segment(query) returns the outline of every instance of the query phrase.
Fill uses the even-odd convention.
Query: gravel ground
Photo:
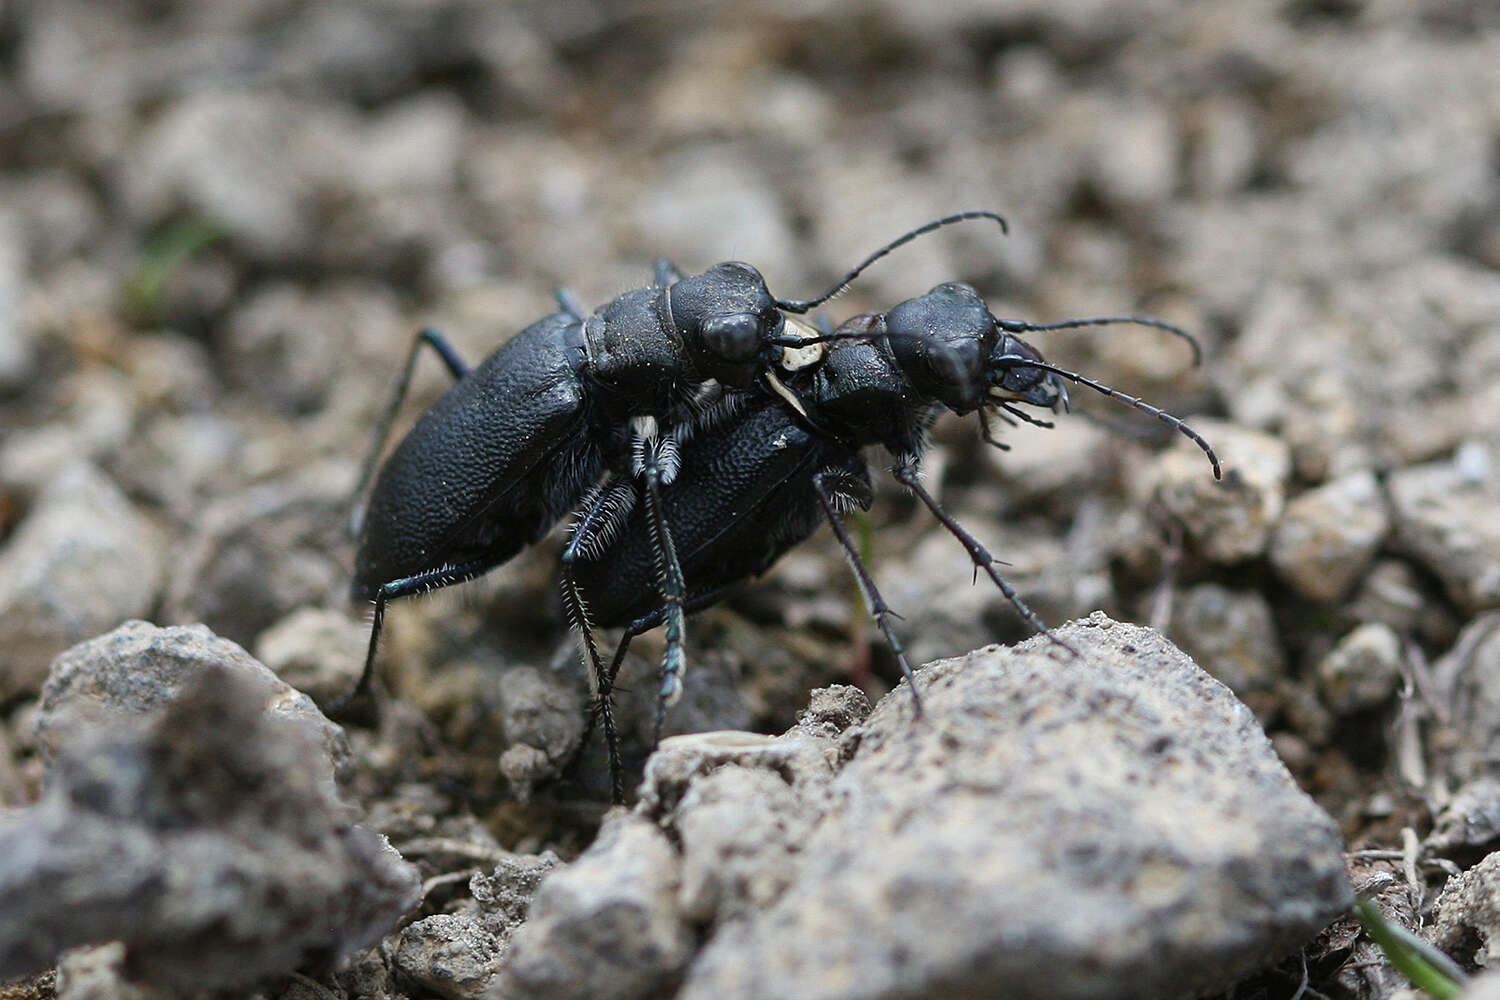
[[[203,0],[193,3],[0,1],[0,731],[0,964],[7,995],[312,997],[1169,995],[1391,997],[1404,983],[1345,918],[1350,887],[1477,969],[1499,942],[1500,691],[1500,12],[1484,0],[866,2],[763,3]],[[617,715],[638,804],[608,814],[608,771],[596,738],[580,752],[588,692],[556,595],[557,533],[477,583],[391,608],[373,712],[337,733],[298,692],[326,705],[354,683],[368,632],[347,594],[355,554],[345,528],[358,468],[416,329],[434,324],[472,361],[550,310],[559,284],[592,306],[648,282],[658,254],[694,273],[727,258],[754,262],[779,297],[811,296],[876,247],[930,218],[973,207],[1003,212],[1011,226],[957,225],[903,248],[824,309],[837,321],[962,279],[1000,314],[1034,321],[1146,311],[1195,331],[1205,348],[1201,367],[1178,340],[1139,326],[1035,335],[1047,358],[1189,419],[1224,459],[1220,484],[1195,446],[1159,423],[1079,386],[1056,428],[1006,428],[1007,453],[984,446],[974,418],[941,420],[924,466],[930,490],[997,555],[1027,603],[1109,669],[1090,673],[1038,640],[1014,653],[977,648],[1026,639],[1031,631],[933,519],[889,480],[857,528],[913,663],[976,653],[926,670],[934,718],[912,719],[909,695],[826,530],[784,558],[764,580],[689,620],[687,683],[667,733],[750,730],[784,737],[681,737],[647,767],[659,635],[636,641]],[[441,366],[423,356],[402,427],[446,388]],[[1015,955],[1048,956],[1039,981]]]

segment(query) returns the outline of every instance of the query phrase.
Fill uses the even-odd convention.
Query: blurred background
[[[1148,311],[1197,332],[1207,351],[1198,370],[1181,343],[1152,330],[1121,327],[1037,336],[1047,357],[1191,419],[1226,458],[1228,485],[1216,490],[1201,454],[1153,420],[1080,388],[1056,428],[1007,431],[1009,454],[982,447],[976,421],[943,420],[926,469],[945,503],[1009,565],[1007,578],[1051,624],[1095,610],[1158,625],[1253,706],[1297,775],[1361,842],[1383,842],[1497,759],[1500,652],[1484,615],[1500,603],[1500,8],[1483,0],[789,2],[699,3],[205,0],[189,2],[0,1],[0,698],[10,722],[0,796],[13,803],[33,794],[36,768],[24,722],[52,655],[131,616],[209,624],[322,696],[357,672],[366,632],[345,597],[353,550],[340,529],[356,470],[416,327],[437,324],[471,362],[552,309],[551,288],[567,284],[592,306],[648,281],[657,254],[693,272],[734,257],[756,264],[781,297],[810,296],[877,246],[933,217],[972,207],[1003,212],[1012,232],[976,222],[923,238],[876,267],[825,310],[837,321],[959,279],[976,285],[999,314],[1030,320]],[[502,569],[460,599],[415,601],[392,612],[385,679],[422,721],[405,752],[379,758],[369,794],[436,773],[498,799],[547,775],[495,772],[495,757],[526,738],[515,708],[522,683],[582,685],[552,591],[555,543]],[[692,676],[674,727],[786,726],[812,684],[856,678],[877,692],[895,679],[825,531],[754,588],[691,623]],[[932,521],[889,487],[861,527],[871,562],[917,662],[1029,631]],[[446,382],[429,357],[399,431]],[[1458,709],[1440,683],[1489,664]],[[536,816],[503,814],[536,845]]]

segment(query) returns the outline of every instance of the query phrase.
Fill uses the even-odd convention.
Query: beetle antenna
[[[1042,361],[1018,355],[1006,355],[994,360],[993,365],[1020,368],[1033,368],[1050,372],[1093,389],[1106,396],[1119,400],[1132,407],[1155,417],[1182,433],[1200,447],[1210,460],[1215,478],[1222,479],[1222,471],[1218,457],[1207,441],[1195,430],[1179,418],[1147,403],[1137,397],[1130,396],[1096,380]]]
[[[824,293],[811,299],[797,300],[776,300],[777,308],[787,312],[804,313],[838,295],[868,267],[893,251],[920,236],[945,226],[963,221],[977,219],[991,219],[999,224],[1003,233],[1008,233],[1008,225],[1003,217],[994,212],[985,210],[972,210],[958,213],[940,218],[908,232],[874,252],[840,279]]]
[[[1202,364],[1202,348],[1196,337],[1181,327],[1150,316],[1130,315],[1071,319],[1043,324],[996,318],[995,322],[1000,329],[1012,333],[1046,331],[1118,324],[1129,324],[1147,326],[1166,331],[1187,342],[1192,347],[1194,368]]]

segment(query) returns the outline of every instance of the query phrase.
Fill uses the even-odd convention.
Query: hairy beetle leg
[[[393,599],[426,592],[468,581],[488,571],[493,565],[490,561],[481,560],[455,566],[442,568],[414,576],[387,582],[380,587],[375,596],[370,640],[361,675],[354,688],[329,706],[326,714],[335,718],[346,713],[352,705],[367,694],[372,683],[379,639],[383,629],[386,604]]]
[[[612,700],[618,674],[634,638],[662,625],[667,616],[667,608],[661,607],[651,613],[633,621],[625,628],[608,667],[601,672],[595,703],[589,714],[585,731],[574,754],[575,760],[580,759],[591,738],[596,721],[607,726],[612,719]],[[624,803],[623,768],[616,735],[609,745],[609,761],[613,802],[618,805]],[[717,587],[690,597],[684,602],[683,611],[690,614],[717,604],[732,586]]]
[[[576,753],[581,754],[586,746],[597,718],[604,731],[611,778],[612,800],[617,804],[623,802],[623,788],[618,735],[612,701],[613,674],[604,669],[584,598],[576,582],[575,567],[579,558],[586,558],[613,533],[615,522],[629,510],[620,508],[615,483],[607,483],[594,493],[574,523],[571,534],[561,553],[561,591],[565,612],[577,633],[585,655],[595,702]]]
[[[662,511],[660,466],[654,458],[646,465],[644,472],[648,518],[656,551],[660,593],[663,601],[666,620],[666,643],[661,666],[661,685],[658,697],[655,724],[655,742],[660,741],[663,728],[666,708],[680,696],[682,675],[685,665],[685,611],[686,585],[671,534]]]

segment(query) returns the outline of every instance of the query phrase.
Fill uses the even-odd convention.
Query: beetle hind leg
[[[353,706],[368,695],[372,683],[379,641],[383,629],[386,605],[392,599],[418,594],[465,582],[483,574],[494,565],[493,560],[481,559],[442,568],[386,582],[379,587],[375,594],[371,633],[367,653],[361,674],[354,688],[330,704],[325,712],[332,719],[347,715]]]
[[[424,327],[418,332],[408,352],[406,360],[391,397],[376,424],[376,433],[362,466],[349,503],[350,513],[347,525],[349,534],[353,536],[359,533],[364,512],[359,502],[373,478],[376,466],[383,451],[391,428],[408,392],[419,352],[424,345],[436,352],[455,381],[462,379],[469,372],[469,367],[440,331],[433,327]]]

